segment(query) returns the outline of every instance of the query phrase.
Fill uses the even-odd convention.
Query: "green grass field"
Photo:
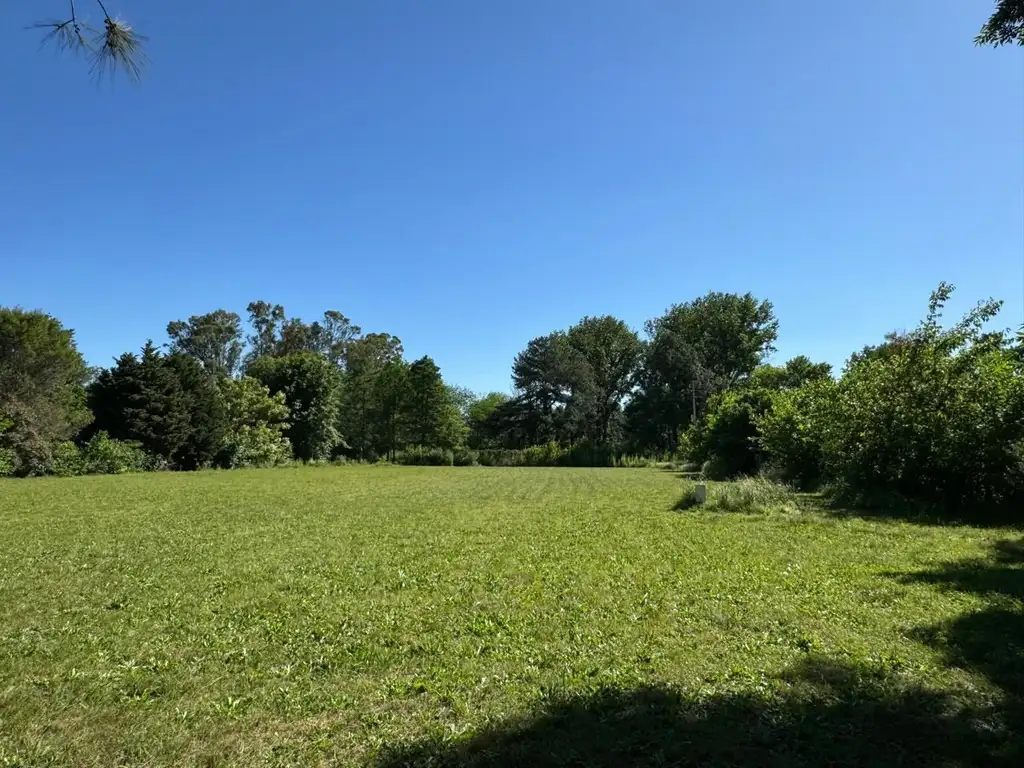
[[[627,470],[342,467],[0,482],[0,765],[824,765],[1019,765],[1024,716],[1024,553],[1013,530],[926,526],[828,515],[809,506],[764,515],[677,509],[685,483],[671,471]]]

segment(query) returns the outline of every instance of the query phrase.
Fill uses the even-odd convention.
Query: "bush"
[[[473,466],[477,464],[478,457],[476,452],[466,448],[457,448],[453,450],[453,464],[456,466]]]
[[[70,477],[82,475],[88,473],[83,453],[73,442],[65,441],[55,445],[49,458],[41,474],[63,477]]]
[[[714,483],[707,484],[707,498],[702,508],[713,511],[759,513],[778,511],[792,512],[796,510],[795,497],[791,489],[786,486],[761,477],[750,477],[728,482]],[[696,496],[696,485],[690,483],[688,490],[677,506],[681,510],[688,509],[698,506]]]
[[[550,467],[559,465],[565,454],[562,448],[556,442],[550,442],[546,444],[531,446],[521,451],[518,458],[521,463],[520,466],[541,467]]]
[[[831,380],[810,382],[798,389],[778,393],[773,400],[772,408],[757,418],[758,442],[765,460],[764,473],[773,478],[804,490],[814,490],[822,482],[824,469],[823,432],[837,385]]]
[[[16,466],[16,455],[12,448],[0,447],[0,477],[8,477],[14,474]]]
[[[111,439],[106,432],[100,431],[93,436],[80,452],[83,472],[87,474],[118,474],[149,471],[161,468],[160,464],[156,462],[136,443]]]
[[[276,425],[259,424],[255,426],[246,425],[239,427],[230,434],[217,459],[217,464],[224,468],[269,467],[286,465],[291,461],[292,455],[291,444]]]
[[[452,450],[439,448],[431,448],[420,446],[414,446],[396,453],[394,463],[407,466],[454,466],[454,455]]]

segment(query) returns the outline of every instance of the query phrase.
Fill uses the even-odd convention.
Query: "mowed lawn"
[[[830,516],[805,504],[801,511],[738,515],[673,509],[685,491],[679,475],[655,470],[345,467],[0,481],[0,765],[821,765],[1012,765],[1020,756],[1024,559],[1014,530],[931,526]]]

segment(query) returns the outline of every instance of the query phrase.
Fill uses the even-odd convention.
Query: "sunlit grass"
[[[528,714],[549,698],[657,684],[703,697],[738,691],[771,694],[786,669],[811,653],[847,661],[887,665],[915,683],[971,694],[988,690],[986,679],[947,666],[917,631],[986,605],[983,597],[897,577],[984,554],[1006,532],[829,518],[809,511],[745,516],[698,508],[675,511],[688,486],[672,471],[634,470],[342,467],[0,482],[0,764],[292,765],[365,763],[385,748],[414,741],[455,742],[506,719]],[[766,489],[712,489],[729,510]]]

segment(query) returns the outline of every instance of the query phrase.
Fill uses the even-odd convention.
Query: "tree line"
[[[841,373],[801,355],[779,365],[768,364],[780,328],[771,303],[751,295],[714,292],[671,307],[645,324],[642,335],[614,316],[583,317],[576,325],[530,340],[512,362],[513,394],[491,393],[480,396],[445,381],[430,356],[408,361],[399,338],[386,333],[365,333],[339,311],[329,310],[313,323],[287,316],[283,306],[258,300],[247,305],[248,331],[238,314],[221,309],[168,323],[166,343],[123,354],[109,368],[89,370],[74,344],[73,333],[50,314],[16,308],[0,309],[0,473],[20,476],[169,468],[273,466],[293,461],[392,461],[402,463],[615,465],[628,456],[692,461],[711,479],[762,473],[807,489],[824,485],[861,503],[914,503],[949,508],[1006,508],[1024,499],[1024,357],[1019,336],[987,330],[1001,303],[985,301],[948,329],[940,321],[953,287],[943,284],[933,293],[924,322],[912,332],[895,333],[852,354]]]

